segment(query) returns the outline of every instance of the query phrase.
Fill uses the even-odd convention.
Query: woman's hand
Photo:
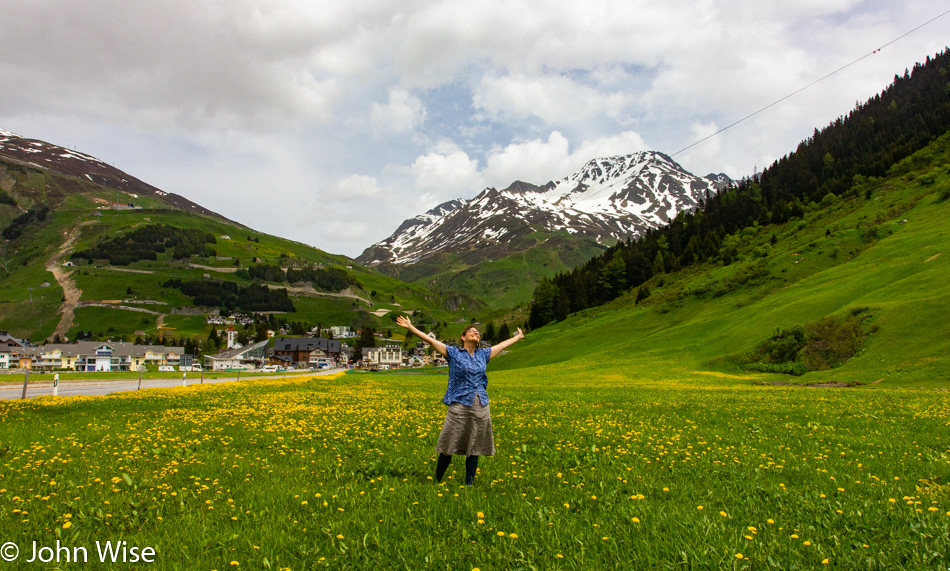
[[[396,319],[396,323],[400,326],[406,328],[417,336],[423,341],[431,345],[434,350],[445,357],[447,357],[447,350],[445,345],[437,340],[430,337],[418,329],[414,327],[408,317],[404,316],[398,316]]]
[[[505,349],[511,345],[525,338],[524,334],[521,328],[519,327],[516,334],[509,339],[501,342],[491,347],[491,351],[489,359],[493,358],[499,354]]]

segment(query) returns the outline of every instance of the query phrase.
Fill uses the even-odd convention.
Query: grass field
[[[441,485],[433,484],[434,444],[443,419],[444,374],[363,374],[152,390],[111,396],[0,402],[0,532],[29,558],[33,539],[43,546],[87,547],[89,560],[99,562],[94,542],[117,541],[155,549],[157,569],[436,568],[440,569],[753,568],[945,569],[950,563],[950,490],[947,479],[950,457],[946,441],[950,405],[945,392],[930,390],[817,389],[755,386],[752,380],[685,370],[671,378],[661,364],[647,371],[619,368],[560,375],[543,367],[489,373],[497,456],[482,459],[475,488],[462,489],[463,465],[458,457]]]

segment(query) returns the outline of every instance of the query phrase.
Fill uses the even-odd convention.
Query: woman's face
[[[473,326],[469,326],[462,334],[461,339],[463,343],[470,341],[477,343],[480,341],[480,333],[477,328]]]

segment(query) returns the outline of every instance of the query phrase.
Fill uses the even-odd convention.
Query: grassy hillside
[[[59,269],[70,255],[147,225],[164,225],[207,232],[214,236],[214,256],[175,260],[163,253],[154,261],[142,260],[123,266],[79,260],[77,268],[62,268],[68,279],[81,292],[71,328],[65,333],[72,339],[79,331],[90,332],[99,337],[132,338],[138,330],[154,337],[160,330],[167,336],[205,337],[210,329],[200,317],[179,315],[181,308],[193,307],[193,300],[174,287],[162,287],[168,280],[222,280],[249,286],[251,280],[237,276],[235,270],[255,264],[338,267],[352,275],[360,284],[342,293],[321,293],[306,287],[291,288],[290,292],[296,311],[278,315],[288,322],[300,321],[312,325],[351,325],[364,322],[384,330],[394,327],[389,315],[379,310],[395,312],[425,309],[434,321],[450,323],[467,320],[483,306],[466,297],[435,293],[420,285],[408,284],[362,267],[344,256],[330,254],[306,245],[257,232],[235,223],[182,211],[149,196],[128,197],[143,209],[131,210],[98,209],[124,194],[75,176],[4,163],[0,165],[4,191],[17,205],[0,204],[0,220],[4,227],[28,209],[40,204],[52,208],[44,220],[31,222],[17,239],[0,241],[0,281],[0,330],[39,342],[52,336],[60,321],[60,312],[67,295],[47,266]],[[274,282],[271,287],[289,287]]]
[[[466,292],[494,309],[509,308],[530,300],[535,287],[541,279],[570,269],[603,252],[605,247],[592,241],[579,243],[565,232],[536,232],[530,237],[537,242],[535,247],[474,265],[467,264],[456,255],[442,255],[437,262],[420,262],[429,265],[425,278],[418,278],[415,282],[440,291],[451,291]]]
[[[529,301],[535,288],[540,280],[571,269],[604,252],[606,247],[591,240],[579,241],[565,231],[550,232],[526,229],[527,234],[516,238],[521,245],[515,247],[518,251],[483,260],[481,250],[476,254],[465,252],[443,252],[410,265],[388,265],[382,270],[403,280],[409,281],[437,291],[452,292],[464,292],[496,310],[506,309]]]
[[[909,385],[950,388],[950,319],[950,229],[946,223],[950,207],[950,136],[945,135],[933,144],[891,168],[886,177],[854,198],[810,205],[804,217],[781,225],[748,227],[737,234],[739,260],[729,265],[709,264],[655,277],[646,284],[652,295],[636,305],[636,289],[609,304],[574,314],[564,321],[530,332],[523,346],[493,362],[495,370],[529,368],[533,372],[557,370],[564,377],[595,366],[628,378],[672,379],[701,371],[713,378],[754,381],[873,383],[877,386]],[[864,308],[874,329],[860,353],[838,369],[811,372],[798,378],[745,371],[738,367],[744,355],[781,329],[807,324],[830,315],[841,315]]]

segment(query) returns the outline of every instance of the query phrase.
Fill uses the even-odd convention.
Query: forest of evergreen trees
[[[240,287],[236,282],[204,280],[182,281],[175,279],[164,282],[161,286],[179,288],[184,294],[193,298],[196,306],[220,307],[227,315],[236,311],[251,312],[277,311],[292,312],[296,311],[286,289],[271,289],[264,285],[253,284],[246,287]]]
[[[216,243],[214,235],[209,232],[196,229],[186,229],[165,225],[152,224],[134,230],[97,244],[89,249],[73,253],[71,259],[106,260],[112,265],[123,266],[141,260],[157,260],[158,254],[170,250],[173,259],[184,259],[196,255],[209,257],[217,255],[212,245]]]
[[[2,237],[7,240],[13,240],[19,237],[30,224],[46,221],[45,220],[50,210],[46,205],[39,205],[33,207],[13,220],[2,232]],[[15,200],[11,203],[15,206]],[[12,199],[7,194],[7,198]]]
[[[245,269],[238,270],[237,275],[249,279],[256,279],[269,282],[286,283],[299,283],[308,282],[312,284],[315,289],[331,292],[338,292],[350,286],[360,287],[359,282],[343,269],[334,267],[326,268],[317,268],[289,269],[285,270],[278,265],[258,264]]]
[[[746,227],[784,222],[803,215],[806,208],[814,208],[843,196],[870,196],[873,179],[884,175],[892,165],[924,147],[950,129],[950,49],[943,52],[895,78],[888,88],[802,142],[794,152],[775,162],[754,179],[748,179],[731,188],[707,197],[696,211],[681,214],[665,227],[649,231],[638,239],[620,243],[574,270],[541,281],[534,292],[529,321],[531,329],[565,318],[571,313],[608,302],[629,289],[640,286],[656,275],[707,262],[733,263],[736,252],[736,233]],[[650,294],[643,288],[638,293],[637,301]]]

